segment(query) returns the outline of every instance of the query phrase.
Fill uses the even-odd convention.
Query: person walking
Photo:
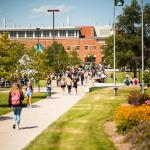
[[[68,94],[72,93],[71,92],[72,85],[72,81],[70,77],[68,75],[67,79],[66,83],[67,81]]]
[[[33,88],[29,80],[27,83],[26,89],[27,103],[27,107],[30,108],[33,106],[31,105],[32,103],[32,98]]]
[[[47,90],[46,88],[47,98],[51,97],[51,92],[52,88],[51,83],[51,78],[49,77],[46,82]]]
[[[9,97],[8,102],[10,107],[12,108],[13,112],[13,117],[14,121],[13,125],[13,129],[19,129],[20,122],[20,118],[22,109],[22,101],[24,100],[24,96],[19,84],[18,83],[14,83],[12,88],[10,92],[9,93]]]
[[[62,76],[61,81],[61,87],[63,95],[65,94],[66,81],[66,77],[64,76]]]
[[[75,96],[77,93],[77,89],[78,79],[77,78],[73,78],[73,82],[72,80],[73,84],[73,86],[75,89]]]

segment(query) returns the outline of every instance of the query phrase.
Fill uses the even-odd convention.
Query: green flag
[[[115,0],[115,6],[123,6],[124,2],[124,0]]]

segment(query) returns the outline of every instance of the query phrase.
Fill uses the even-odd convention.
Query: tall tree
[[[141,59],[141,10],[136,0],[132,0],[130,6],[126,5],[123,9],[123,13],[117,17],[116,28],[116,60],[117,66],[121,68],[126,66],[129,67],[134,70],[134,76],[136,76],[136,73],[137,65],[140,65]],[[109,37],[106,41],[107,46],[104,50],[104,59],[105,57],[107,61],[105,62],[111,62],[113,59],[113,37]],[[145,5],[144,10],[144,28],[146,33],[144,34],[144,38],[148,37],[147,40],[148,41],[149,37],[149,32],[150,20],[149,22],[150,15],[149,10],[150,12],[149,5]],[[147,47],[149,50],[149,42],[148,42],[147,43]],[[148,58],[149,56],[149,54],[145,54],[147,55]],[[146,45],[146,40],[145,42],[145,47]]]
[[[14,41],[10,41],[8,38],[8,34],[6,33],[4,33],[0,39],[0,76],[3,76],[9,78],[15,71],[16,73],[16,71],[18,67],[18,63],[19,59],[23,56],[26,50],[24,49],[26,49],[24,45],[16,42]]]
[[[66,69],[66,68],[68,64],[68,54],[65,49],[63,45],[59,43],[55,42],[45,51],[45,59],[46,57],[45,61],[48,67],[52,69],[53,72],[58,72]]]
[[[75,66],[81,64],[81,61],[79,57],[79,54],[78,54],[76,49],[74,49],[70,51],[69,54],[69,65],[71,66]]]

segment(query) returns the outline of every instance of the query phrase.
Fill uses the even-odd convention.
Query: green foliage
[[[146,86],[150,87],[150,72],[144,72],[144,82],[148,85]]]
[[[45,51],[45,63],[48,65],[46,66],[50,68],[55,72],[59,72],[57,71],[65,70],[68,64],[68,55],[62,44],[60,44],[56,42],[54,42],[51,47],[47,47],[49,48]]]
[[[139,125],[135,127],[130,131],[129,132],[125,138],[126,139],[123,141],[128,142],[132,143],[132,148],[130,149],[142,150],[140,149],[145,150],[149,150],[150,148],[150,141],[149,143],[150,135],[150,121],[146,121],[148,122],[143,122],[139,124]]]
[[[134,70],[134,76],[136,76],[136,68],[137,66],[141,67],[141,57],[141,9],[137,1],[138,0],[132,0],[130,5],[125,5],[123,8],[123,13],[117,17],[116,28],[116,66],[119,68],[123,68],[128,67],[133,70]],[[145,58],[144,62],[146,67],[149,67],[149,62],[148,60],[150,57],[149,51],[150,47],[150,5],[146,4],[144,7],[144,50]],[[109,37],[106,41],[107,46],[104,49],[104,63],[107,65],[111,65],[113,68],[113,37]]]
[[[143,94],[141,94],[141,91],[137,90],[133,90],[135,91],[131,91],[128,97],[128,103],[132,105],[140,105],[144,104],[146,100],[150,99],[149,93],[148,95],[146,92]]]
[[[69,52],[69,58],[68,62],[70,63],[67,63],[71,66],[75,66],[82,63],[81,62],[81,61],[78,54],[76,49],[72,50]]]
[[[13,41],[10,41],[8,38],[8,34],[6,33],[4,33],[0,39],[0,67],[1,65],[0,70],[0,76],[2,76],[9,79],[10,77],[11,79],[11,75],[13,75],[16,71],[18,67],[18,62],[21,57],[22,57],[26,50],[23,44],[18,43]]]

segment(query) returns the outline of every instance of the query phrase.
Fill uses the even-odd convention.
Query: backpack
[[[130,85],[130,81],[127,79],[126,78],[125,83],[128,87]]]
[[[135,84],[133,85],[137,85],[138,82],[137,79],[134,79],[133,83]]]
[[[18,91],[12,91],[11,94],[11,104],[14,105],[20,105],[20,92]]]

